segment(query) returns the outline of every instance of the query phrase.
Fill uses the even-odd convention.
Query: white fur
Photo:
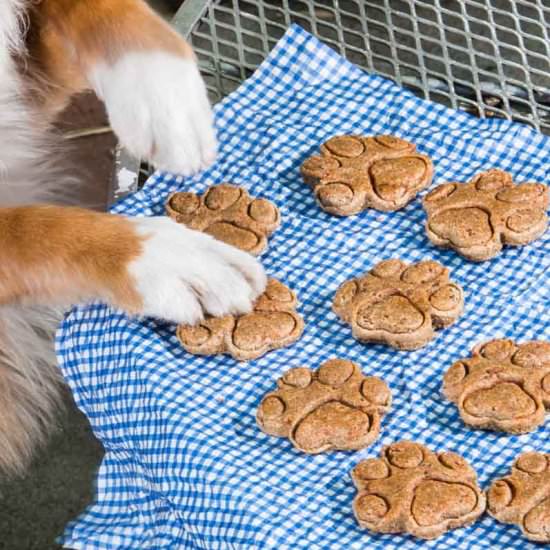
[[[205,234],[188,229],[167,218],[141,218],[134,221],[139,234],[147,237],[142,255],[130,267],[130,272],[134,278],[144,304],[143,314],[182,323],[197,323],[207,314],[218,316],[230,313],[239,314],[250,311],[252,301],[265,289],[266,275],[259,263],[250,255],[220,242]]]
[[[21,26],[23,22],[23,10],[26,0],[3,0],[0,3],[0,60],[4,61],[8,56],[8,49],[21,47]]]
[[[90,73],[90,80],[97,94],[105,102],[112,127],[128,150],[137,157],[149,159],[159,168],[187,175],[194,173],[210,165],[216,157],[216,141],[212,123],[213,118],[204,83],[195,62],[169,53],[155,52],[127,53],[111,66],[106,63],[97,64]]]

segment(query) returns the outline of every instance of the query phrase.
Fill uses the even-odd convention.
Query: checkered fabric
[[[381,446],[402,439],[418,440],[435,450],[451,450],[461,454],[476,467],[482,487],[508,471],[516,454],[533,449],[549,451],[550,424],[524,436],[469,430],[459,418],[456,407],[441,396],[442,375],[456,359],[467,356],[474,344],[495,337],[510,337],[520,341],[550,337],[550,233],[527,247],[508,248],[494,260],[477,265],[431,245],[424,232],[425,217],[419,197],[398,213],[382,213],[370,210],[348,219],[327,215],[316,204],[311,191],[301,180],[298,166],[328,138],[340,133],[393,134],[410,140],[435,161],[435,185],[450,180],[465,181],[480,170],[496,167],[511,171],[517,180],[550,182],[550,140],[526,127],[503,120],[481,120],[419,99],[387,80],[361,71],[297,26],[293,26],[254,75],[215,109],[221,149],[219,159],[211,169],[191,179],[157,172],[142,190],[116,206],[113,211],[134,216],[162,215],[166,197],[174,190],[204,191],[209,184],[231,181],[275,202],[281,209],[283,222],[262,258],[268,272],[297,291],[307,326],[302,339],[291,347],[271,352],[257,360],[242,364],[228,357],[195,357],[183,351],[175,336],[175,326],[151,320],[138,322],[99,304],[76,308],[67,317],[56,339],[60,365],[79,405],[107,451],[98,476],[96,502],[67,529],[63,543],[74,549],[370,549],[437,548],[454,549],[537,548],[521,537],[516,527],[501,525],[487,515],[470,527],[455,530],[430,543],[402,535],[378,535],[359,529],[351,511],[354,488],[349,473],[362,458],[378,456]],[[383,421],[381,436],[371,448],[358,452],[341,452],[310,456],[297,452],[287,440],[266,436],[255,426],[255,411],[263,395],[274,388],[274,381],[288,368],[303,365],[314,368],[335,355],[358,362],[365,373],[382,376],[392,389],[395,404]],[[350,330],[331,311],[332,298],[339,284],[391,256],[411,262],[432,258],[450,267],[452,278],[465,288],[466,311],[459,321],[421,350],[403,353],[380,345],[362,345],[351,338]]]

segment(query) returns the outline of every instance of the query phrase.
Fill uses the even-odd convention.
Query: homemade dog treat
[[[417,153],[414,144],[393,136],[385,135],[370,137],[348,135],[334,137],[325,142],[321,147],[321,154],[308,158],[301,167],[301,172],[305,182],[313,187],[317,201],[322,208],[329,213],[344,216],[356,214],[368,208],[386,211],[394,211],[403,207],[413,199],[417,193],[428,186],[431,182],[433,174],[433,166],[429,157]]]
[[[227,183],[211,187],[202,196],[189,192],[178,192],[171,195],[168,200],[166,208],[168,215],[176,221],[184,224],[191,228],[210,234],[217,239],[241,249],[254,255],[260,255],[267,247],[267,237],[273,233],[280,225],[280,214],[278,208],[272,203],[265,199],[251,197],[245,189]]]
[[[510,340],[498,339],[475,347],[470,358],[462,359],[453,364],[444,376],[443,391],[446,397],[457,405],[463,421],[471,427],[503,431],[511,433],[522,433],[532,431],[544,422],[546,409],[550,407],[550,342],[530,342],[519,345]]]
[[[257,423],[264,432],[270,435],[288,438],[297,449],[307,453],[318,453],[334,450],[355,450],[367,447],[378,437],[381,418],[391,407],[391,392],[383,380],[375,376],[364,376],[358,365],[350,361],[341,359],[332,359],[322,364],[316,372],[306,368],[294,368],[286,372],[277,382],[278,389],[266,395],[257,411]]]
[[[513,245],[525,245],[540,237],[546,230],[548,219],[546,212],[549,204],[549,195],[547,186],[539,183],[526,183],[515,185],[510,174],[496,169],[476,175],[468,184],[449,183],[438,186],[424,198],[423,205],[428,217],[426,227],[428,237],[435,245],[453,249],[466,258],[475,261],[486,260],[495,256],[502,250],[504,244]]]
[[[550,543],[550,454],[535,452],[527,452],[518,456],[513,464],[511,475],[493,482],[487,493],[487,507],[489,514],[499,521],[518,525],[526,537],[532,541]]]
[[[371,342],[384,343],[401,350],[413,350],[422,347],[434,337],[434,329],[449,326],[459,317],[463,310],[463,293],[461,287],[449,280],[449,271],[436,261],[424,261],[410,265],[398,259],[391,259],[379,263],[365,275],[346,282],[339,287],[333,302],[333,310],[343,321],[351,325],[353,337],[362,342]]]
[[[363,460],[353,470],[352,477],[358,491],[353,504],[355,516],[360,526],[380,533],[408,533],[419,538],[430,539],[438,537],[449,530],[471,524],[484,512],[486,504],[485,495],[478,485],[476,473],[463,457],[451,452],[435,453],[422,445],[406,440],[383,447],[380,458]]]
[[[304,322],[301,316],[296,313],[297,298],[294,292],[277,280],[270,279],[265,291],[257,300],[252,312],[241,316],[211,317],[198,326],[180,325],[177,330],[177,335],[182,345],[188,352],[199,355],[228,354],[239,360],[248,360],[257,358],[274,349],[288,346],[298,340],[304,330]]]

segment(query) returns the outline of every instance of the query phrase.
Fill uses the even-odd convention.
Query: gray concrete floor
[[[59,422],[59,429],[50,440],[49,445],[38,454],[30,470],[24,478],[10,482],[0,482],[0,550],[52,550],[60,548],[54,541],[69,521],[77,516],[91,500],[93,493],[93,481],[102,453],[102,447],[93,437],[86,419],[77,410],[71,400],[67,397],[67,408]]]

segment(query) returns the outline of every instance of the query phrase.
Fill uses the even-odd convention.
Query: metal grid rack
[[[514,119],[530,125],[544,133],[550,134],[550,0],[218,0],[187,0],[175,16],[175,26],[193,43],[213,101],[217,101],[233,90],[254,71],[292,22],[298,23],[351,61],[370,72],[386,76],[422,97],[484,117],[501,117]]]
[[[174,25],[194,46],[212,101],[216,102],[232,91],[257,68],[291,23],[298,23],[354,63],[368,71],[388,77],[421,97],[472,113],[480,117],[498,117],[518,120],[550,136],[550,0],[185,0],[174,18]],[[118,198],[137,189],[140,174],[143,178],[150,172],[122,150],[118,150],[112,196]]]

